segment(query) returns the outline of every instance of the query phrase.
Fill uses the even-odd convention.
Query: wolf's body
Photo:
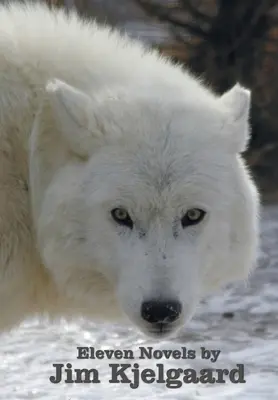
[[[94,23],[83,23],[74,15],[68,17],[61,11],[50,12],[44,5],[12,5],[0,8],[0,329],[6,329],[35,314],[47,314],[51,316],[71,316],[80,315],[110,319],[119,316],[122,310],[143,330],[149,333],[148,325],[141,321],[140,311],[141,303],[151,298],[176,298],[183,306],[181,324],[188,319],[201,295],[233,280],[245,278],[254,263],[257,243],[257,193],[240,157],[248,139],[249,93],[238,86],[221,98],[217,98],[198,81],[154,52],[146,51],[143,46]],[[177,221],[189,207],[207,208],[207,219],[202,226],[181,231]],[[112,207],[125,206],[139,223],[133,229],[115,226],[105,205]],[[175,234],[171,231],[175,222]]]

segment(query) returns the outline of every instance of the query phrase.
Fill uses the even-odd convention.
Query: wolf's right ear
[[[46,91],[54,117],[60,127],[63,137],[73,152],[82,157],[87,157],[92,154],[95,144],[95,139],[102,136],[97,127],[97,123],[93,124],[94,119],[93,110],[93,106],[91,98],[86,94],[80,90],[73,87],[59,80],[55,79],[48,82],[46,86]]]
[[[250,138],[249,116],[250,112],[251,100],[251,95],[250,91],[243,87],[237,84],[221,96],[219,100],[225,107],[227,111],[225,123],[230,126],[229,132],[231,132],[229,139],[228,137],[230,147],[233,152],[241,153],[245,151],[248,145]]]

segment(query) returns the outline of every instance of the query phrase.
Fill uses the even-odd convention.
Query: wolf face
[[[248,121],[250,93],[237,85],[221,97],[208,96],[192,101],[189,94],[182,95],[176,101],[159,94],[133,88],[89,95],[58,80],[48,83],[45,100],[36,118],[30,141],[30,177],[33,211],[39,250],[43,261],[61,293],[74,300],[77,308],[97,311],[104,318],[121,310],[135,326],[148,335],[164,336],[172,334],[189,320],[203,295],[229,282],[247,277],[255,262],[257,243],[258,194],[239,154],[246,149],[249,133]]]

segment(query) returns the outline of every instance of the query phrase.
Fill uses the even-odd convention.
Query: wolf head
[[[250,92],[237,85],[220,98],[204,91],[204,96],[194,99],[187,92],[174,99],[162,93],[147,93],[133,88],[88,94],[57,80],[49,83],[46,89],[46,97],[36,119],[30,141],[30,177],[33,211],[39,250],[45,266],[50,272],[60,292],[72,299],[80,309],[86,309],[106,317],[116,304],[139,329],[149,335],[160,336],[171,334],[186,323],[203,295],[229,282],[247,277],[255,262],[257,242],[258,195],[241,158],[249,140],[249,119]]]

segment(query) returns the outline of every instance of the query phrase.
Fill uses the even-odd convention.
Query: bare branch
[[[189,12],[189,13],[192,17],[194,19],[197,21],[199,20],[202,23],[211,23],[213,19],[213,18],[210,17],[201,12],[194,6],[193,5],[191,0],[180,0],[182,5],[185,10]]]
[[[175,38],[181,43],[184,45],[188,46],[192,46],[192,39],[191,35],[186,35],[180,31],[181,30],[172,25],[170,25],[170,31]]]
[[[242,19],[242,23],[245,28],[242,32],[233,43],[229,49],[228,48],[229,53],[237,49],[241,43],[247,39],[250,35],[254,27],[257,23],[261,16],[265,14],[272,6],[271,2],[267,1],[265,1],[257,0],[257,7],[254,3],[249,9],[248,8],[243,18]]]
[[[137,0],[138,3],[148,14],[157,18],[161,21],[168,23],[175,26],[177,28],[183,29],[192,35],[194,35],[205,39],[209,39],[209,34],[205,30],[194,24],[182,21],[172,16],[168,9],[160,5],[143,0]]]

